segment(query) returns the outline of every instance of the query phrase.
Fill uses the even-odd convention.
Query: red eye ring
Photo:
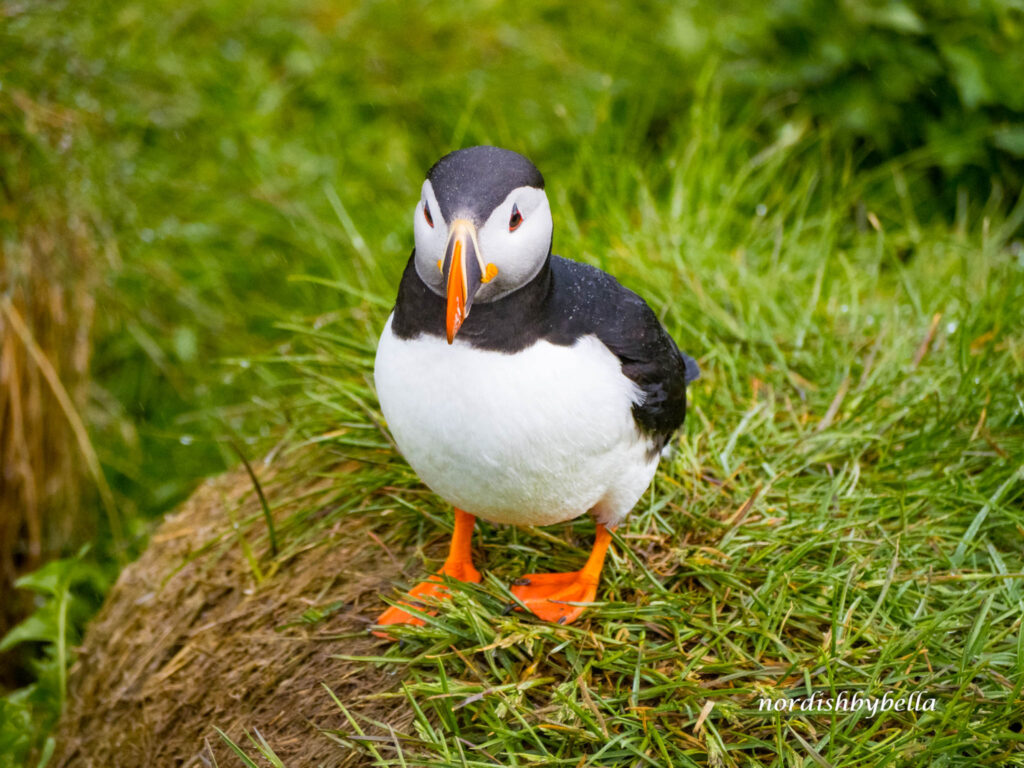
[[[509,223],[509,231],[511,232],[516,230],[523,222],[523,217],[519,211],[517,205],[514,203]]]
[[[432,217],[430,213],[428,204],[424,200],[423,207],[424,217],[429,226],[432,228],[434,227],[434,223]]]

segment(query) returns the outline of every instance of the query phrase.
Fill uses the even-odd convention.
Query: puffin
[[[392,639],[385,628],[395,624],[424,624],[424,619],[405,610],[426,596],[446,597],[448,579],[479,583],[482,577],[473,562],[471,540],[476,518],[499,524],[544,527],[591,513],[597,523],[593,549],[581,570],[565,573],[525,574],[509,587],[519,602],[543,620],[564,624],[574,621],[594,601],[612,530],[624,520],[651,482],[664,449],[686,418],[686,387],[700,375],[697,363],[680,350],[646,302],[603,270],[552,254],[553,220],[543,176],[529,159],[509,149],[478,145],[446,154],[429,169],[413,214],[414,248],[400,280],[394,308],[383,329],[375,356],[374,380],[384,421],[398,449],[425,485],[454,508],[454,530],[445,564],[377,618],[374,634]]]

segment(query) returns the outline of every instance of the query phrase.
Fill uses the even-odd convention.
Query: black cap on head
[[[436,162],[427,174],[445,219],[450,222],[456,214],[469,214],[478,224],[482,223],[513,189],[526,186],[544,189],[544,178],[530,160],[516,152],[491,146],[476,146],[449,153]]]

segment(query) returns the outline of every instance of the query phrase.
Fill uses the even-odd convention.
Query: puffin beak
[[[445,281],[447,298],[446,327],[448,344],[452,344],[456,334],[468,315],[474,296],[484,281],[485,270],[482,266],[477,239],[477,231],[473,223],[466,219],[456,219],[451,225],[444,259],[441,269]]]

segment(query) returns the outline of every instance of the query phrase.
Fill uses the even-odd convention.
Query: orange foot
[[[441,598],[448,596],[449,592],[443,583],[443,576],[466,582],[480,583],[481,575],[473,565],[471,559],[471,537],[476,518],[461,510],[455,509],[455,528],[448,557],[441,569],[427,580],[417,585],[409,591],[408,596],[412,598],[431,596]],[[392,606],[377,618],[376,624],[381,625],[403,624],[424,625],[425,621],[398,606]],[[372,631],[375,636],[386,639],[395,639],[385,631]],[[401,605],[422,608],[424,604],[415,600]],[[437,611],[425,611],[430,615],[434,615]]]
[[[592,602],[596,596],[598,581],[586,579],[583,571],[563,573],[528,574],[512,585],[510,591],[532,612],[543,620],[563,624],[567,624],[577,619],[585,610],[584,606],[569,605],[568,602]]]
[[[407,593],[410,598],[425,597],[427,596],[441,598],[447,597],[449,593],[441,580],[445,575],[457,580],[474,583],[481,583],[481,575],[471,564],[459,562],[453,563],[446,561],[444,566],[427,580],[418,584]],[[423,619],[404,610],[399,606],[391,606],[376,619],[377,625],[407,624],[420,626],[426,624]],[[373,631],[375,636],[387,639],[395,639],[387,633],[382,631]],[[424,604],[418,601],[399,604],[423,609]],[[430,615],[435,615],[436,611],[424,611]]]
[[[599,524],[593,550],[584,568],[577,572],[537,574],[526,575],[512,585],[510,591],[530,610],[541,619],[561,624],[567,624],[577,619],[586,610],[584,606],[569,605],[568,602],[591,602],[595,599],[604,559],[611,537],[606,527]]]

